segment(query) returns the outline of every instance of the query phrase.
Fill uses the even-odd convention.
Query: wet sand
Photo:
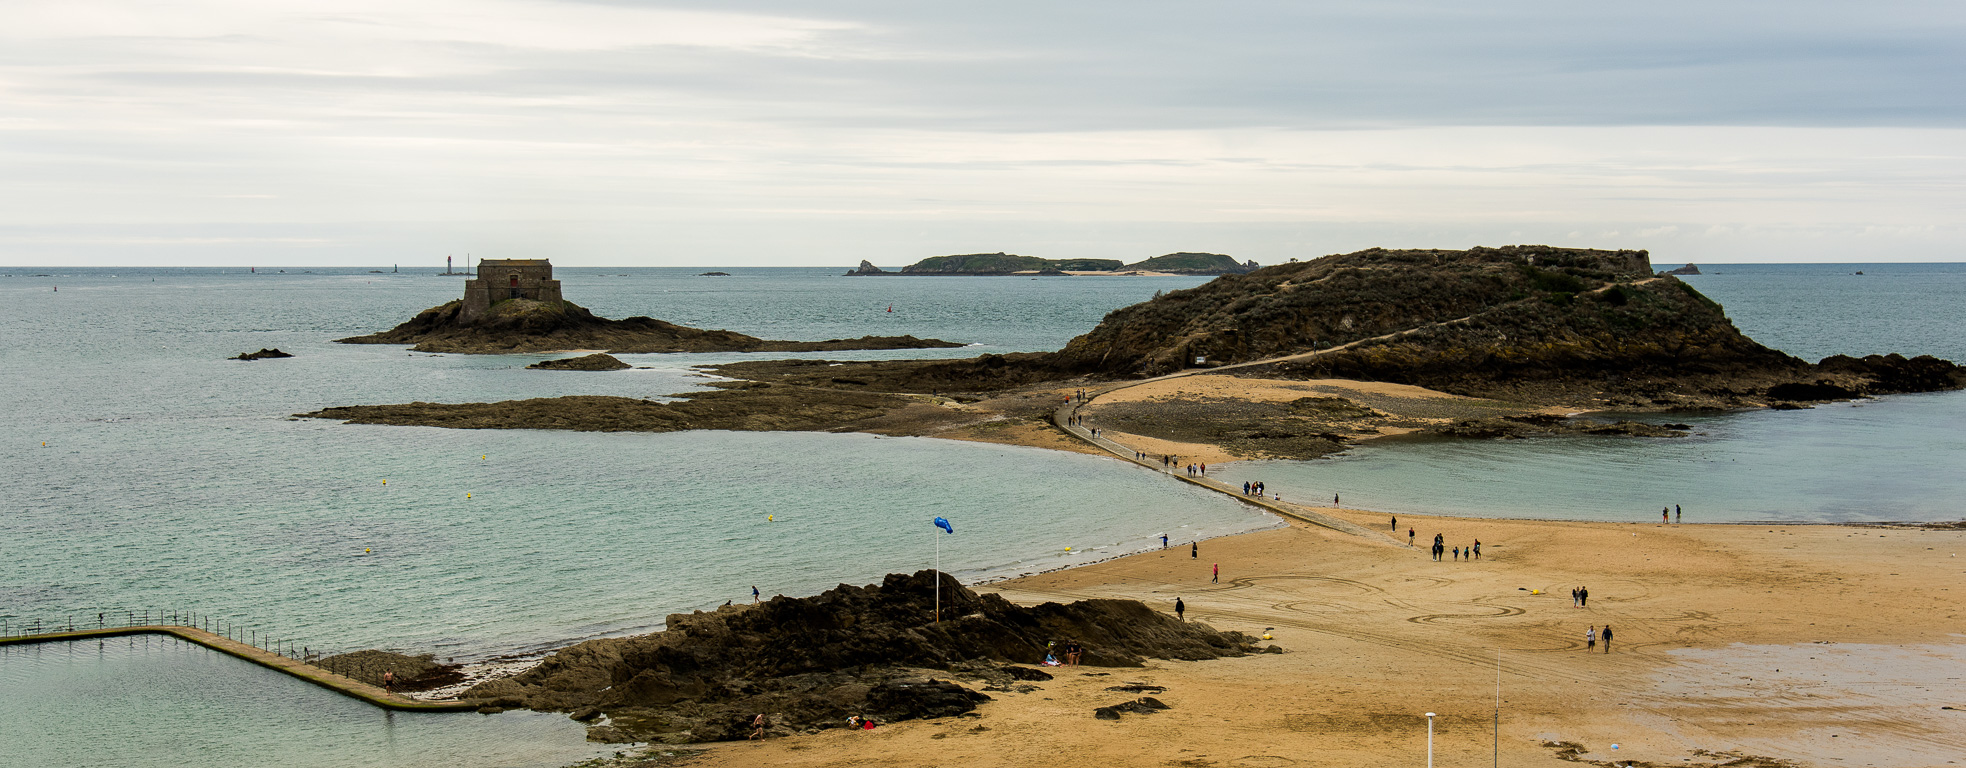
[[[1416,528],[1421,549],[1300,525],[1203,542],[1198,561],[1181,547],[988,586],[1020,603],[1093,597],[1132,597],[1167,610],[1181,596],[1192,619],[1260,635],[1268,627],[1286,653],[1206,662],[1150,661],[1145,669],[1071,669],[1032,693],[995,693],[977,717],[898,723],[867,732],[834,731],[766,742],[714,746],[697,761],[705,765],[872,766],[1019,766],[1095,764],[1114,766],[1413,766],[1425,764],[1426,712],[1435,712],[1436,763],[1441,766],[1490,764],[1499,652],[1501,694],[1499,753],[1508,765],[1719,765],[1743,756],[1769,758],[1736,764],[1909,768],[1966,762],[1966,623],[1966,531],[1904,528],[1583,523],[1401,516],[1400,529]],[[1137,696],[1103,689],[1124,682],[1163,684],[1169,711],[1102,722],[1090,710]],[[1424,547],[1438,531],[1452,547],[1483,541],[1481,562],[1432,561]],[[1616,631],[1610,654],[1584,651],[1585,628],[1610,623]],[[1321,509],[1378,530],[1388,530],[1386,515]],[[1582,584],[1591,590],[1589,607],[1573,607],[1568,590]],[[1208,580],[1215,563],[1222,565],[1222,583]]]

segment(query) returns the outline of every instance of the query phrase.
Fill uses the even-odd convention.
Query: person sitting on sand
[[[1068,666],[1079,666],[1079,662],[1082,652],[1082,648],[1074,641],[1068,641],[1065,647],[1065,651],[1066,659],[1065,664]]]

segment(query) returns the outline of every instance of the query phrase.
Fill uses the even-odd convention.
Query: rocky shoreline
[[[994,694],[1022,695],[1034,692],[1053,675],[1033,666],[1075,641],[1086,649],[1081,663],[1094,667],[1138,667],[1146,658],[1206,660],[1263,652],[1253,638],[1164,615],[1134,600],[1086,600],[1021,607],[995,594],[976,594],[945,573],[889,574],[880,585],[838,587],[809,598],[776,597],[762,603],[668,616],[665,631],[636,637],[590,640],[558,651],[524,673],[475,685],[464,697],[484,701],[484,712],[515,708],[565,712],[590,725],[590,740],[614,742],[650,741],[673,744],[744,739],[758,713],[767,715],[767,737],[847,727],[847,717],[870,717],[880,722],[963,715]]]

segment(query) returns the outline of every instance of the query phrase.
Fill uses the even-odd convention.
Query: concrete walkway
[[[1138,458],[1133,448],[1105,437],[1094,437],[1088,427],[1070,424],[1070,417],[1075,409],[1094,400],[1100,395],[1148,382],[1194,373],[1184,373],[1104,387],[1090,393],[1085,403],[1069,402],[1054,411],[1054,424],[1068,433],[1117,457],[1199,487],[1225,494],[1244,502],[1283,516],[1374,541],[1405,546],[1394,538],[1341,519],[1320,512],[1315,508],[1242,493],[1240,488],[1206,476],[1189,476],[1182,467],[1160,467],[1157,460]]]
[[[45,633],[0,638],[0,645],[18,645],[91,639],[142,634],[161,634],[176,637],[292,676],[382,708],[400,711],[468,711],[477,709],[481,702],[469,700],[424,701],[413,699],[244,643],[194,627],[170,625],[142,625],[138,626]]]

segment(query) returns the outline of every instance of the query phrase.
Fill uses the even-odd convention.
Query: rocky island
[[[409,344],[414,351],[471,354],[496,354],[591,349],[622,353],[727,352],[798,352],[891,349],[955,348],[963,344],[909,336],[803,341],[766,340],[733,331],[696,329],[642,316],[616,320],[601,317],[561,297],[559,281],[552,279],[548,260],[482,260],[476,278],[466,282],[465,298],[425,310],[389,331],[336,340],[348,344]]]
[[[895,272],[885,271],[865,260],[846,276],[901,275],[972,276],[1133,274],[1138,273],[1194,275],[1240,274],[1260,268],[1254,261],[1240,263],[1227,255],[1204,253],[1174,253],[1152,258],[1130,265],[1116,259],[1048,259],[997,252],[985,254],[970,254],[930,257]]]
[[[1663,436],[1684,432],[1664,424],[1557,423],[1570,414],[1796,407],[1812,402],[1966,387],[1966,368],[1927,356],[1831,357],[1813,364],[1760,345],[1737,330],[1718,305],[1675,277],[1654,274],[1646,252],[1511,246],[1460,251],[1373,249],[1231,275],[1117,310],[1059,351],[947,360],[833,362],[814,360],[761,361],[714,366],[717,373],[751,382],[683,396],[685,402],[633,406],[565,397],[505,404],[364,406],[328,409],[307,415],[369,423],[526,428],[734,428],[731,424],[915,434],[1084,449],[1050,425],[1062,393],[1089,386],[1104,393],[1080,411],[1124,440],[1131,436],[1183,455],[1307,457],[1332,452],[1360,439],[1418,431],[1490,438],[1573,432]]]

